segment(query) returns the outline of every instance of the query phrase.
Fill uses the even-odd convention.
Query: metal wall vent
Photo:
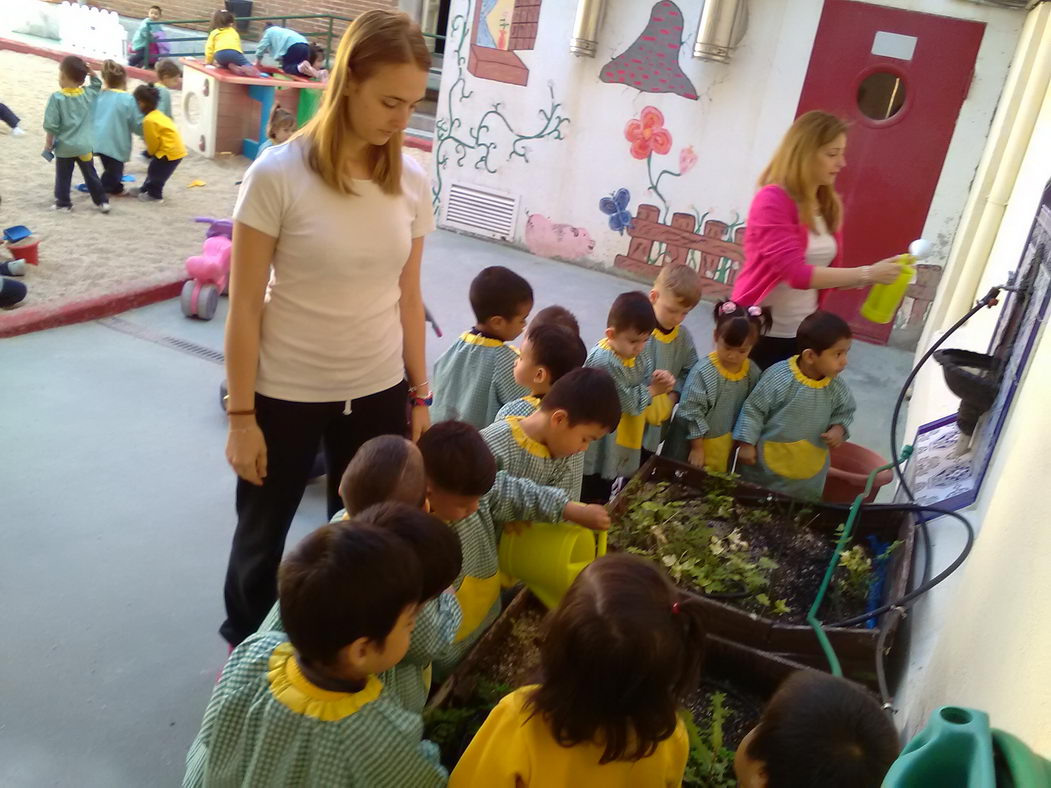
[[[509,241],[514,241],[520,201],[520,197],[502,192],[489,190],[470,185],[452,183],[449,188],[444,211],[444,222],[453,228],[488,237]]]

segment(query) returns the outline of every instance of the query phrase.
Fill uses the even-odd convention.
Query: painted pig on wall
[[[524,234],[524,243],[533,254],[543,257],[552,257],[570,261],[575,261],[584,258],[594,249],[595,243],[586,229],[553,222],[547,217],[540,214],[531,214],[528,219]]]

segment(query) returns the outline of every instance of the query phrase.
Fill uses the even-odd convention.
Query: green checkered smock
[[[525,417],[533,414],[539,409],[541,402],[541,398],[535,395],[530,395],[509,402],[502,407],[498,413],[494,423],[502,421],[511,416]]]
[[[643,351],[649,358],[654,370],[666,370],[676,377],[675,391],[681,396],[687,377],[699,360],[691,333],[681,324],[668,333],[656,327]],[[643,448],[656,454],[662,441],[666,438],[670,423],[670,419],[659,425],[646,424],[643,440]]]
[[[467,331],[435,363],[432,379],[434,401],[431,410],[432,421],[456,420],[468,422],[480,430],[492,423],[503,405],[530,393],[514,381],[513,370],[519,351],[504,342]]]
[[[540,485],[562,488],[572,501],[579,501],[580,497],[583,471],[584,452],[561,458],[552,458],[546,446],[529,438],[520,427],[521,417],[513,416],[499,420],[482,431],[482,435],[496,459],[499,470],[514,476],[528,479]]]
[[[623,359],[610,348],[607,340],[603,339],[588,355],[585,366],[604,369],[609,372],[616,386],[622,413],[622,418],[616,431],[590,444],[585,454],[584,475],[598,475],[607,480],[631,476],[639,469],[645,421],[643,414],[652,401],[649,385],[654,371],[651,357],[644,353],[633,359]]]

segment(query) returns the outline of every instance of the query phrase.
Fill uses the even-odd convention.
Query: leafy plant
[[[734,752],[724,746],[724,726],[729,712],[725,705],[725,693],[716,692],[711,695],[711,721],[701,729],[687,712],[680,712],[688,734],[690,748],[684,777],[684,785],[702,788],[734,788],[737,784],[733,768]]]
[[[894,541],[885,550],[873,559],[863,545],[859,544],[841,553],[835,581],[835,588],[841,599],[866,599],[874,579],[874,566],[881,565],[902,542]]]
[[[504,696],[513,691],[508,685],[493,681],[485,677],[479,677],[470,698],[463,704],[453,707],[434,708],[425,710],[423,717],[425,737],[437,744],[441,752],[443,764],[451,768],[458,760],[491,711]]]

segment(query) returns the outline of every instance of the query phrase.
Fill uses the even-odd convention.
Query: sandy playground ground
[[[57,61],[32,55],[0,50],[0,99],[19,116],[26,135],[14,138],[5,124],[0,124],[0,228],[26,224],[40,241],[38,267],[31,266],[23,280],[29,288],[26,306],[45,304],[52,306],[136,287],[169,282],[184,275],[184,258],[199,253],[206,226],[192,223],[195,217],[230,217],[241,179],[250,162],[239,155],[207,159],[191,150],[167,184],[163,204],[146,204],[132,198],[113,198],[110,215],[103,215],[94,208],[89,195],[75,189],[81,181],[78,170],[74,172],[73,213],[52,212],[54,169],[40,155],[44,145],[43,115],[48,96],[57,89]],[[132,159],[124,169],[140,186],[145,177],[147,161],[139,155],[144,148],[141,138],[134,138]],[[431,154],[406,146],[405,150],[429,170]],[[173,95],[173,110],[177,124],[182,113],[179,93]],[[197,179],[207,185],[188,188]],[[0,313],[1,321],[15,313]],[[129,90],[140,82],[129,80]]]

